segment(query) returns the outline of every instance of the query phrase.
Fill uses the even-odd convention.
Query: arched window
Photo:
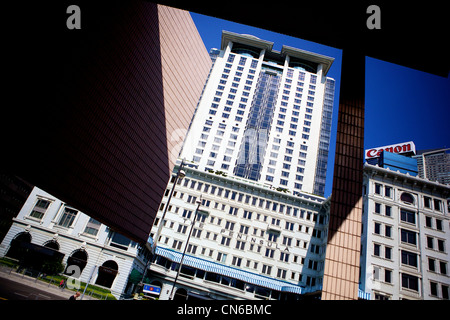
[[[66,270],[63,272],[66,274],[72,275],[73,271],[72,270],[72,268],[68,270],[69,266],[74,266],[72,265],[78,266],[80,276],[87,263],[88,257],[88,256],[85,250],[81,249],[77,249],[68,257],[67,262]]]
[[[178,288],[175,293],[174,298],[174,300],[182,301],[187,300],[188,295],[186,290],[182,288]]]
[[[60,246],[59,245],[57,241],[53,240],[50,240],[45,243],[44,242],[44,247],[46,247],[54,250],[59,251]]]
[[[18,234],[17,234],[10,244],[10,249],[9,247],[7,254],[6,252],[6,256],[14,259],[21,260],[26,252],[26,248],[22,245],[27,243],[31,243],[31,236],[29,232],[22,232]]]
[[[109,288],[111,288],[116,276],[118,273],[118,266],[116,262],[112,260],[109,260],[105,262],[99,267],[97,281],[96,279],[96,284],[102,286]]]
[[[415,203],[415,199],[413,195],[409,193],[405,192],[404,191],[401,195],[401,201],[402,201],[409,204],[413,204]]]

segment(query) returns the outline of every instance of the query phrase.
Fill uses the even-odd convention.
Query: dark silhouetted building
[[[211,65],[211,59],[194,24],[189,12],[162,6],[144,1],[98,1],[80,4],[81,16],[81,29],[67,29],[65,20],[70,16],[65,14],[68,4],[49,7],[49,19],[39,20],[41,31],[38,35],[31,28],[27,34],[27,46],[30,50],[22,65],[18,65],[11,81],[20,85],[21,93],[12,104],[7,130],[10,136],[5,146],[8,154],[4,168],[7,174],[14,174],[72,205],[113,229],[138,242],[146,241],[182,141],[193,114]]]

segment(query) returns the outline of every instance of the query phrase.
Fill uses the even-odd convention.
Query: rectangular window
[[[432,249],[434,248],[434,242],[432,237],[427,236],[427,248]]]
[[[416,291],[418,291],[419,290],[418,277],[404,273],[402,273],[402,287]]]
[[[87,234],[94,236],[96,236],[97,235],[101,225],[101,223],[96,220],[92,218],[90,218],[85,228],[84,233]]]
[[[120,234],[115,232],[111,240],[110,245],[114,247],[121,248],[119,249],[127,250],[129,245],[131,242],[131,240]]]
[[[425,208],[429,208],[429,209],[433,208],[431,206],[432,201],[430,200],[433,200],[429,197],[424,196],[424,204]]]
[[[381,189],[382,185],[375,183],[375,194],[381,195]]]
[[[219,252],[218,251],[217,257],[217,261],[224,263],[225,263],[227,255],[227,254]]]
[[[391,198],[392,198],[392,187],[386,186],[385,187],[385,196]]]
[[[385,209],[385,215],[389,217],[391,216],[391,211],[392,207],[391,206],[387,206],[386,204]]]
[[[406,211],[408,210],[401,209],[401,220],[408,223],[415,224],[415,214],[414,212]]]
[[[411,244],[416,245],[416,234],[415,232],[403,229],[401,229],[401,240],[402,242]]]
[[[403,250],[401,252],[401,260],[402,264],[408,265],[413,267],[417,267],[417,254]]]
[[[287,270],[282,269],[278,269],[277,276],[277,277],[285,279],[286,278]]]
[[[381,204],[379,203],[375,203],[375,213],[380,214],[381,212]]]
[[[441,286],[442,292],[442,298],[448,300],[449,298],[449,286],[447,285],[442,284]]]
[[[78,212],[79,211],[66,207],[65,206],[64,211],[58,223],[59,226],[62,226],[67,228],[71,227],[73,223]]]
[[[440,200],[436,199],[434,199],[434,210],[438,211],[442,211],[441,202]]]
[[[445,244],[444,240],[437,239],[439,240],[437,240],[438,244],[438,250],[442,252],[445,252]]]
[[[392,272],[391,270],[387,270],[386,268],[385,273],[385,282],[387,283],[391,283],[392,281]]]
[[[385,247],[385,258],[387,259],[391,259],[392,255],[392,248],[388,247]]]
[[[429,258],[428,259],[428,270],[431,271],[436,271],[435,259]]]
[[[226,221],[225,228],[226,229],[232,231],[234,230],[235,223],[234,222]]]
[[[266,251],[265,256],[269,258],[273,258],[274,256],[274,252],[275,250],[267,248],[266,247]]]
[[[381,234],[381,224],[376,222],[375,221],[374,230],[375,234]]]
[[[263,264],[262,269],[262,273],[265,274],[270,275],[271,273],[272,266],[266,265]]]
[[[374,244],[374,255],[376,256],[380,256],[380,250],[381,246],[378,244]]]
[[[243,218],[247,219],[251,219],[252,216],[252,212],[251,212],[244,210]]]
[[[446,275],[447,273],[447,263],[442,261],[439,262],[440,268],[440,270],[441,274],[442,274]]]
[[[390,226],[385,226],[385,236],[387,237],[391,237],[391,233],[392,227]]]
[[[243,241],[239,241],[239,239],[236,243],[236,249],[240,250],[244,250],[245,248],[245,244],[247,244]]]
[[[37,219],[41,220],[50,204],[50,201],[49,201],[42,199],[38,199],[32,211],[29,216]]]
[[[242,258],[236,257],[234,256],[232,260],[232,265],[240,267],[242,262]]]
[[[231,207],[230,205],[229,214],[234,215],[236,216],[237,214],[238,208],[234,207]]]
[[[231,238],[223,236],[221,241],[221,245],[228,246],[230,245]]]

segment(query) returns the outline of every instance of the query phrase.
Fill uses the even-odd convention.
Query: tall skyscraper
[[[416,156],[414,156],[417,160],[419,175],[421,178],[425,178],[431,181],[436,181],[440,183],[450,185],[450,148],[443,148],[441,149],[423,150],[419,150]]]
[[[335,80],[325,77],[334,59],[299,49],[283,46],[281,52],[273,50],[273,43],[250,35],[244,35],[223,31],[221,49],[210,50],[213,64],[181,152],[179,161],[169,182],[150,236],[154,241],[154,257],[149,272],[150,283],[161,288],[159,299],[302,299],[321,296],[328,223],[329,203],[323,196],[324,190]]]
[[[276,187],[291,190],[294,195],[301,191],[324,196],[324,192],[335,81],[326,75],[334,59],[299,49],[283,46],[281,52],[273,50],[273,43],[250,35],[244,35],[223,31],[220,51],[214,50],[215,61],[202,95],[180,156],[199,165],[199,170],[212,171],[222,171],[230,175]]]

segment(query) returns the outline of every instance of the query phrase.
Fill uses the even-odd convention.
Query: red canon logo
[[[380,157],[382,151],[385,151],[393,153],[403,153],[407,152],[412,151],[411,143],[407,143],[407,144],[392,146],[379,148],[377,149],[371,149],[367,150],[366,154],[366,158]]]

